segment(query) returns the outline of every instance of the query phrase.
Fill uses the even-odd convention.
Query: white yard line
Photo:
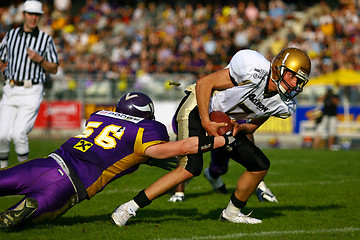
[[[277,236],[283,236],[295,234],[311,234],[332,233],[343,233],[356,232],[360,231],[360,228],[348,227],[350,228],[341,228],[329,229],[307,230],[303,230],[281,231],[262,232],[252,233],[239,233],[223,235],[198,236],[196,236],[189,238],[181,238],[161,239],[159,238],[155,240],[193,240],[204,239],[202,240],[211,239],[236,239],[242,237],[249,237],[253,236],[256,237]]]
[[[301,182],[283,183],[268,183],[269,186],[297,186],[314,185],[330,185],[347,183],[351,183],[360,182],[360,179],[341,179],[343,180],[325,181],[305,182]]]

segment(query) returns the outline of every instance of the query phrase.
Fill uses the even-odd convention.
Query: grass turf
[[[250,199],[247,206],[242,212],[247,213],[253,211],[252,216],[263,220],[262,224],[254,225],[236,224],[219,221],[219,216],[223,208],[227,206],[231,194],[222,195],[214,193],[210,185],[203,176],[196,177],[189,183],[186,189],[187,202],[171,203],[167,201],[169,196],[165,195],[155,201],[149,206],[137,212],[137,217],[130,219],[127,226],[120,228],[112,224],[110,220],[111,212],[119,205],[129,200],[141,190],[163,175],[167,171],[144,165],[139,170],[112,183],[102,192],[89,201],[85,201],[70,209],[66,214],[50,223],[41,224],[21,229],[0,230],[0,239],[34,239],[38,240],[45,239],[268,239],[360,239],[360,215],[359,210],[360,190],[358,186],[360,181],[360,151],[335,151],[300,149],[263,149],[271,162],[271,167],[266,178],[266,182],[278,199],[280,203],[259,202],[254,194]],[[31,158],[45,156],[60,145],[63,141],[57,140],[48,140],[30,139]],[[231,160],[229,171],[222,177],[231,193],[234,189],[238,178],[245,168]],[[21,196],[0,197],[0,212],[20,200]],[[204,166],[208,165],[210,155],[206,153]],[[14,153],[12,154],[10,164],[16,164]]]

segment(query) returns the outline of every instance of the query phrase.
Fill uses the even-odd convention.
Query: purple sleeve
[[[140,126],[144,128],[143,142],[158,141],[163,141],[168,142],[169,140],[169,136],[166,127],[162,123],[155,121],[150,120],[148,121],[143,121],[144,123]]]

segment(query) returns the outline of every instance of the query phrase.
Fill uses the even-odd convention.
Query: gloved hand
[[[171,157],[173,158],[161,159],[149,158],[147,164],[151,166],[155,166],[170,171],[176,168],[176,163],[178,163],[178,159],[175,157]]]

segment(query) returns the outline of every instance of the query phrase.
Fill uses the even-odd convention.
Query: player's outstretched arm
[[[145,152],[146,155],[151,157],[160,159],[192,154],[196,154],[200,151],[204,152],[209,151],[213,148],[223,147],[226,143],[225,137],[221,136],[215,137],[192,137],[185,139],[151,146],[146,149]],[[207,146],[208,144],[212,144],[212,148]],[[200,142],[200,148],[198,147]],[[212,141],[213,138],[213,143]]]

